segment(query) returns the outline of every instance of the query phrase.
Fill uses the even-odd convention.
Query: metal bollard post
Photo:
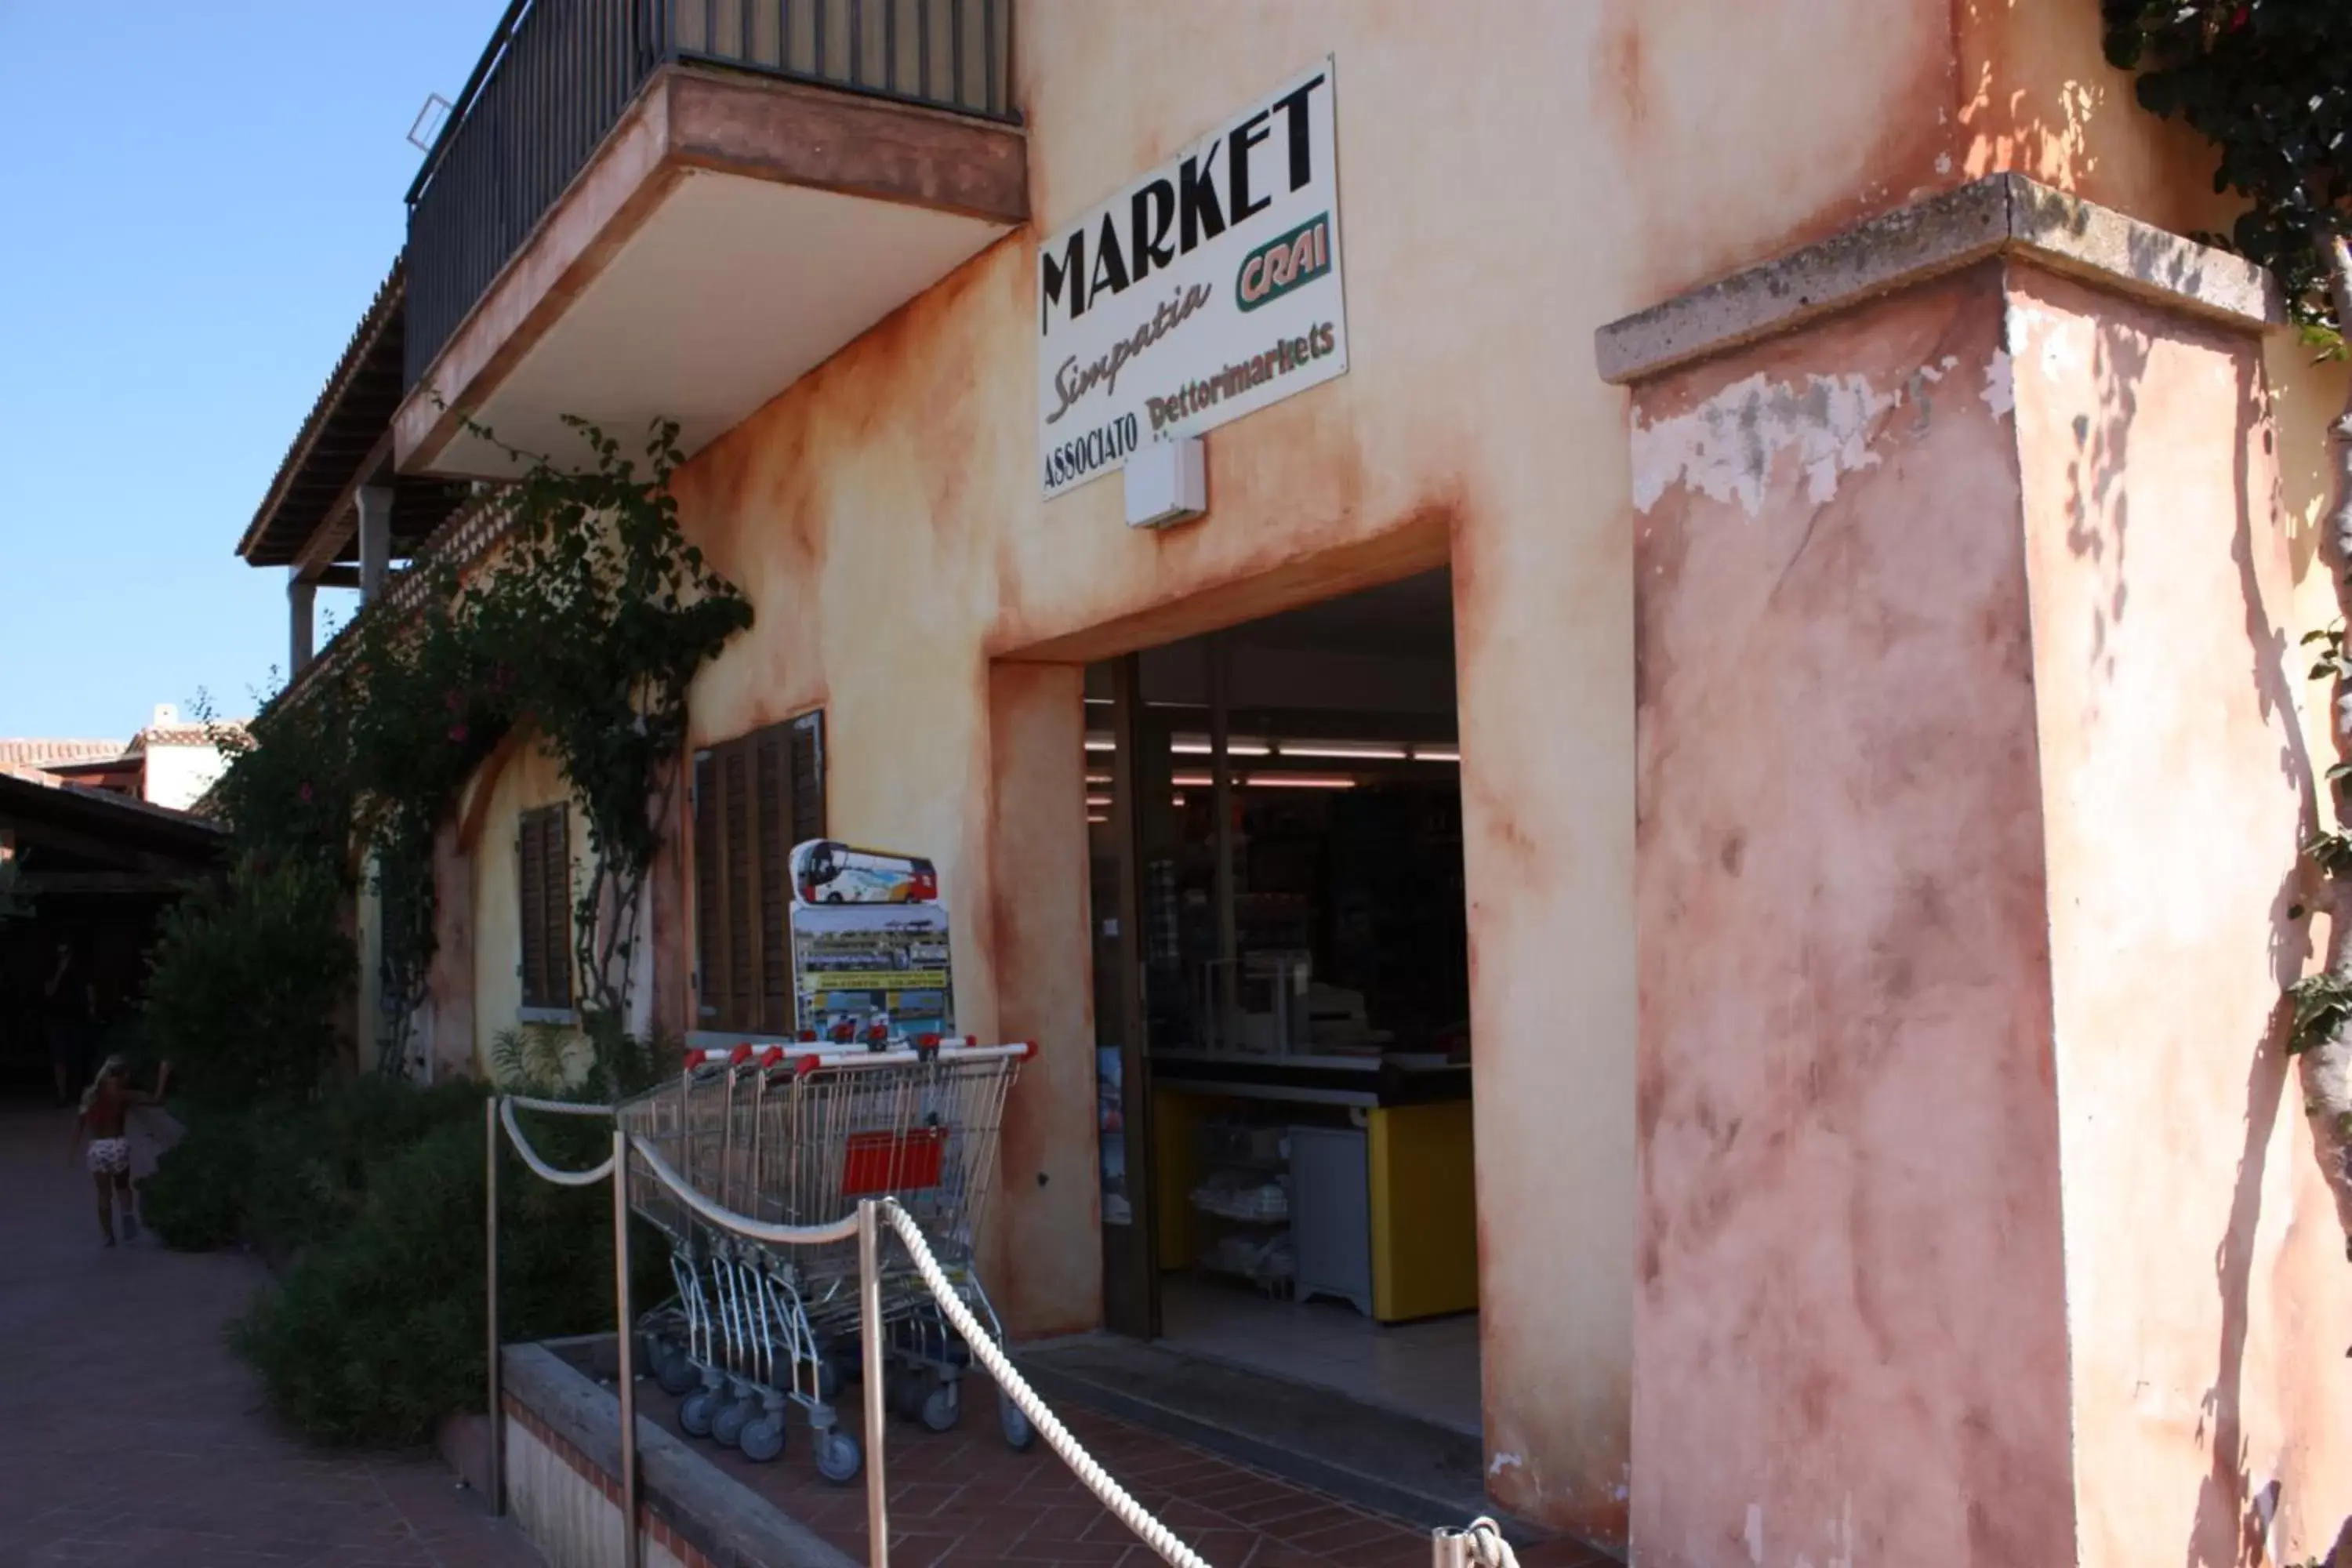
[[[620,1420],[621,1507],[626,1568],[643,1568],[639,1521],[636,1433],[634,1390],[635,1334],[631,1301],[628,1233],[628,1136],[617,1127],[614,1132],[612,1181],[615,1277],[617,1382]]]
[[[500,1151],[499,1097],[493,1093],[485,1102],[486,1121],[486,1301],[488,1437],[488,1476],[489,1503],[494,1515],[504,1516],[506,1510],[501,1352],[499,1306],[499,1172]]]
[[[877,1201],[868,1197],[860,1200],[857,1212],[860,1325],[870,1568],[888,1568],[888,1524],[887,1504],[883,1360],[879,1280],[879,1242]]]

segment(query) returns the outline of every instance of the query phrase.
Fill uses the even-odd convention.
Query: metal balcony
[[[1007,102],[1013,0],[513,0],[458,99],[409,192],[404,382],[413,388],[663,67],[699,66],[1004,124],[1019,122]]]

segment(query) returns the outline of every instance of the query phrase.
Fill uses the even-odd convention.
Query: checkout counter
[[[1165,1270],[1201,1267],[1251,1279],[1271,1292],[1346,1300],[1377,1321],[1395,1322],[1475,1309],[1477,1268],[1469,1067],[1439,1055],[1359,1050],[1320,1052],[1311,1047],[1270,1055],[1227,1048],[1157,1052],[1150,1056],[1160,1264]]]

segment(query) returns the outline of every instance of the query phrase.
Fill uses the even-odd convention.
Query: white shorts
[[[130,1168],[130,1149],[127,1139],[122,1138],[91,1139],[87,1149],[87,1166],[93,1174],[100,1175],[127,1173]]]

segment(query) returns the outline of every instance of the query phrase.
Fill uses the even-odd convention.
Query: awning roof
[[[255,567],[292,565],[320,530],[338,521],[337,505],[370,468],[390,475],[390,425],[404,391],[403,364],[404,263],[395,259],[293,442],[236,550],[239,555]],[[402,476],[393,481],[393,556],[406,556],[466,498],[467,487],[438,479]],[[356,561],[356,538],[346,538],[330,560]]]

